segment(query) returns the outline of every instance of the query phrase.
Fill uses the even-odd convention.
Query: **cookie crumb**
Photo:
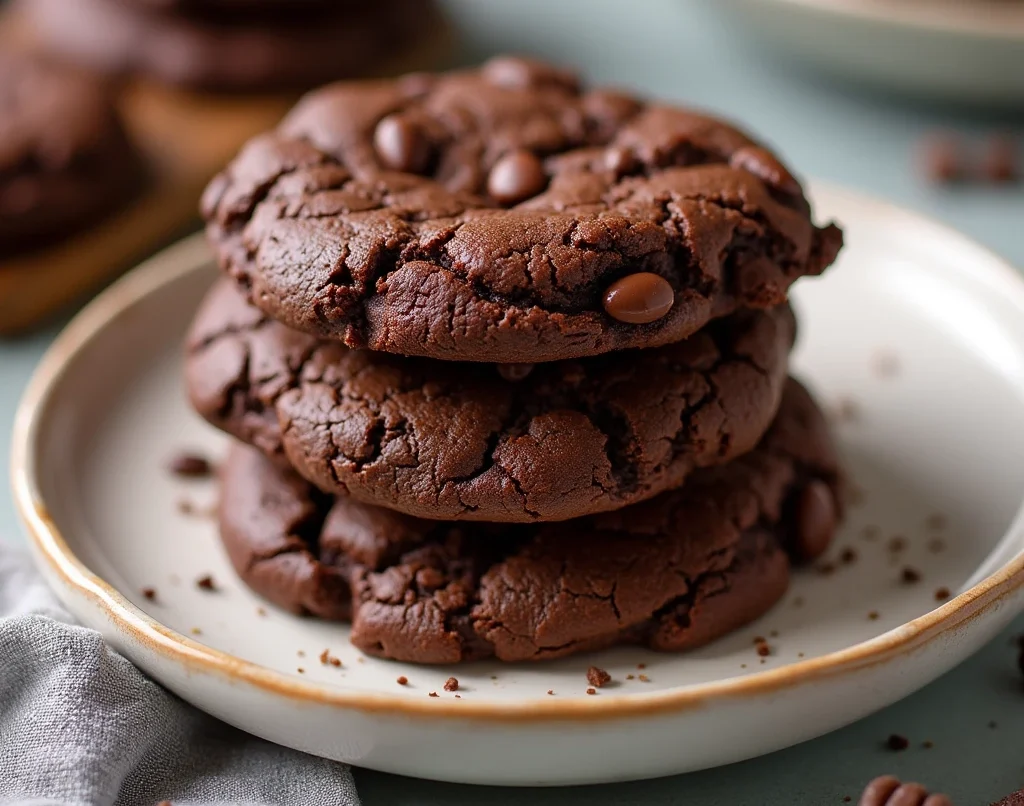
[[[169,471],[176,476],[188,478],[204,478],[210,476],[212,472],[212,465],[206,458],[196,453],[182,452],[172,458],[168,464]]]
[[[904,736],[897,734],[891,734],[886,741],[886,745],[889,750],[896,751],[902,751],[907,749],[909,745],[909,740]]]
[[[340,667],[343,665],[340,659],[331,655],[329,649],[324,649],[322,653],[318,656],[322,665],[330,665],[336,667]]]
[[[450,692],[456,692],[459,688],[459,681],[454,677],[449,677],[443,685],[444,690]]]
[[[771,655],[772,651],[770,645],[766,642],[761,642],[756,645],[756,650],[757,654],[761,657],[766,657]]]
[[[456,693],[454,696],[455,699],[461,699],[461,695]]]
[[[297,672],[301,674],[303,674],[305,673],[305,669],[302,667],[297,667]]]
[[[209,592],[217,591],[217,587],[212,576],[208,574],[197,579],[195,584],[198,589]]]
[[[439,695],[435,690],[435,692],[431,692],[427,695],[432,698],[436,698],[440,696]]]
[[[901,581],[905,584],[914,584],[921,581],[922,577],[920,571],[908,566],[902,569],[901,576]]]
[[[853,564],[858,558],[857,552],[851,547],[845,547],[840,554],[840,562],[845,565]]]
[[[639,681],[644,682],[650,682],[650,680],[648,676],[644,674],[639,674],[638,677]]]
[[[408,683],[408,678],[403,675],[398,677],[396,681],[398,685],[402,686],[406,686]]]
[[[306,656],[304,655],[306,655],[305,651],[300,649],[301,650],[297,650],[297,656],[301,658]]]
[[[907,540],[903,535],[898,535],[891,538],[888,543],[888,550],[893,553],[899,553],[903,551],[907,548]]]
[[[880,614],[876,611],[870,611],[867,615],[867,619],[874,621],[880,619]]]
[[[591,687],[586,689],[586,694],[591,695],[596,695],[596,692],[597,693],[595,688]]]
[[[951,593],[949,589],[945,587],[940,587],[935,590],[934,596],[937,601],[945,601],[951,598]]]
[[[192,627],[190,631],[193,635],[201,635],[202,633],[201,629],[198,627]]]
[[[922,747],[925,749],[930,749],[934,748],[934,743],[930,740],[924,740],[922,743]]]
[[[149,601],[155,601],[157,594],[155,588],[151,587],[146,587],[141,589],[141,592],[145,599]]]
[[[591,685],[598,688],[602,687],[611,681],[611,675],[605,670],[595,666],[590,666],[586,673],[586,679]]]
[[[546,691],[548,695],[554,695],[554,691],[550,689]]]
[[[632,673],[628,674],[625,677],[626,680],[631,680],[635,679],[635,677]]]
[[[645,669],[647,665],[644,663],[638,663],[636,668],[640,670],[641,670]]]
[[[261,606],[256,607],[256,612],[258,616],[265,617],[267,616],[267,612],[265,608]]]

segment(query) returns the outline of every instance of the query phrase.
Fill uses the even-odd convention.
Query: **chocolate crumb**
[[[591,685],[598,688],[602,687],[611,681],[611,675],[605,670],[595,666],[590,666],[586,673],[586,679]]]
[[[335,667],[340,667],[343,665],[341,660],[336,657],[332,657],[328,659],[330,664]]]
[[[398,685],[404,686],[408,684],[408,678],[403,675],[398,677],[396,681]]]
[[[328,663],[329,655],[329,648],[322,651],[319,657],[321,664],[325,665]]]
[[[198,635],[202,634],[201,628],[197,627],[192,627],[190,632],[194,635]]]
[[[930,740],[924,740],[922,743],[922,747],[925,749],[931,749],[934,747],[934,743]]]
[[[945,601],[951,598],[951,593],[949,589],[945,587],[941,587],[935,590],[934,596],[937,601]]]
[[[761,657],[766,657],[770,655],[772,651],[770,646],[767,642],[763,642],[756,645],[756,650],[757,654]]]
[[[639,681],[644,682],[650,682],[650,680],[647,675],[643,674],[639,674],[638,677]]]
[[[797,655],[798,658],[801,658],[805,657],[805,653],[803,652],[798,652]]]
[[[626,680],[631,680],[635,679],[635,677],[632,673],[628,674],[625,677]]]
[[[212,465],[206,458],[198,454],[184,452],[172,458],[168,465],[170,472],[177,476],[189,478],[206,478],[212,473]]]
[[[146,587],[141,590],[141,592],[144,598],[150,601],[155,601],[157,594],[155,588],[151,587]]]
[[[886,741],[886,745],[889,750],[896,751],[901,751],[906,750],[909,745],[909,740],[904,736],[897,734],[891,734]]]
[[[766,659],[765,658],[761,658],[759,662],[762,665],[766,663]]]
[[[741,669],[745,669],[747,668],[747,664],[743,663],[739,665]]]
[[[459,684],[458,680],[454,677],[449,677],[445,682],[443,686],[444,690],[450,692],[456,692],[459,688]]]
[[[303,674],[305,673],[305,669],[302,667],[298,667],[297,670],[298,673]]]
[[[436,698],[440,696],[438,694],[435,690],[435,692],[430,692],[428,696],[432,698]]]
[[[196,587],[205,591],[212,592],[217,590],[213,577],[211,575],[207,574],[196,580]]]
[[[459,699],[461,699],[461,695],[456,693],[454,696],[454,698]]]
[[[586,694],[591,695],[596,695],[596,692],[597,693],[595,688],[591,687],[586,689]]]
[[[550,689],[546,691],[548,695],[554,695],[554,691]]]
[[[637,665],[637,669],[642,670],[646,668],[646,664],[644,663],[640,663],[638,664]]]
[[[305,651],[300,649],[301,650],[297,650],[297,656],[300,657],[305,657],[306,654]]]
[[[909,567],[904,567],[901,573],[901,579],[904,584],[914,584],[922,580],[921,573],[915,569],[908,566]]]
[[[840,554],[840,562],[845,565],[853,564],[857,559],[858,556],[855,550],[851,547],[845,547]]]
[[[879,619],[880,615],[877,611],[870,611],[867,615],[868,619],[873,621]]]
[[[262,617],[266,617],[267,613],[266,609],[261,606],[260,606],[256,608],[257,615],[261,616]]]

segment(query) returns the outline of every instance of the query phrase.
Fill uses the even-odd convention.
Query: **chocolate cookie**
[[[544,364],[502,366],[445,362],[357,350],[290,330],[249,305],[226,280],[203,303],[189,338],[186,372],[192,405],[211,423],[275,456],[285,451],[292,466],[322,489],[422,517],[507,522],[561,520],[618,508],[678,486],[694,468],[723,463],[755,446],[774,417],[784,384],[796,323],[787,305],[767,311],[746,310],[717,321],[686,340],[656,348]]]
[[[145,172],[140,156],[130,144],[106,87],[100,82],[81,73],[54,65],[28,54],[0,49],[0,258],[38,246],[98,221],[131,199],[141,189]]]
[[[448,663],[492,656],[508,661],[547,659],[627,641],[666,651],[681,651],[704,644],[760,616],[779,599],[787,587],[790,559],[810,560],[827,547],[840,515],[837,460],[823,418],[804,389],[791,380],[776,421],[757,449],[724,466],[697,471],[685,487],[623,510],[552,525],[463,524],[422,520],[339,497],[331,507],[306,485],[252,449],[237,447],[226,464],[221,524],[235,567],[262,594],[294,611],[328,611],[342,618],[347,595],[353,596],[351,641],[368,653],[410,662]],[[319,583],[346,574],[352,589]],[[280,569],[299,569],[289,579]]]
[[[766,308],[780,305],[795,278],[819,273],[834,260],[843,238],[837,226],[814,227],[800,185],[776,156],[735,129],[710,117],[604,90],[581,91],[575,76],[554,67],[503,57],[476,70],[432,76],[419,73],[396,81],[338,84],[306,96],[275,132],[255,138],[208,187],[201,207],[221,265],[265,312],[296,329],[375,350],[453,360],[513,363],[550,361],[670,343],[687,337],[715,318],[745,307]]]
[[[49,48],[61,56],[108,72],[148,74],[166,82],[202,89],[244,91],[307,88],[336,78],[368,75],[418,41],[418,37],[433,35],[437,29],[439,14],[433,0],[383,0],[337,4],[318,9],[307,5],[283,15],[278,8],[271,19],[250,9],[228,10],[206,5],[202,15],[164,13],[116,0],[22,0],[20,8]]]

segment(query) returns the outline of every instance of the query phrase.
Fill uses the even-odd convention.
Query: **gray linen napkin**
[[[350,768],[276,746],[237,731],[192,708],[143,675],[136,667],[107,647],[98,632],[75,625],[39,578],[25,552],[0,540],[0,804],[41,806],[151,806],[167,799],[174,804],[259,804],[317,806],[359,806]]]

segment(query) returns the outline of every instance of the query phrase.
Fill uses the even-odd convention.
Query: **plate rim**
[[[102,611],[113,627],[168,662],[180,664],[188,674],[200,672],[232,682],[243,682],[269,695],[281,695],[291,700],[358,711],[415,717],[538,723],[572,720],[601,721],[653,715],[665,716],[722,701],[766,695],[852,673],[905,655],[995,608],[1024,585],[1024,551],[946,603],[880,635],[824,655],[741,676],[644,693],[612,694],[599,698],[550,699],[537,697],[505,701],[426,699],[307,682],[204,645],[165,626],[131,603],[127,597],[92,571],[76,556],[50,516],[38,483],[41,421],[59,382],[81,352],[122,313],[154,292],[210,262],[210,254],[202,232],[193,234],[149,258],[104,291],[77,314],[51,344],[33,374],[18,405],[12,438],[11,475],[15,506],[29,538],[37,564],[45,562],[63,586],[75,590]],[[880,199],[830,183],[812,181],[811,196],[830,195],[848,203],[881,207],[887,214],[943,235],[988,258],[982,274],[1001,283],[1024,311],[1024,277],[997,253],[940,221]],[[1003,536],[1024,531],[1024,500]]]
[[[962,37],[980,37],[1014,43],[1024,44],[1024,16],[1019,9],[1000,6],[991,2],[988,7],[994,13],[981,18],[975,15],[965,14],[955,8],[947,9],[944,17],[928,13],[929,9],[914,4],[870,2],[866,3],[862,0],[773,0],[776,4],[823,15],[901,28],[905,30]]]

